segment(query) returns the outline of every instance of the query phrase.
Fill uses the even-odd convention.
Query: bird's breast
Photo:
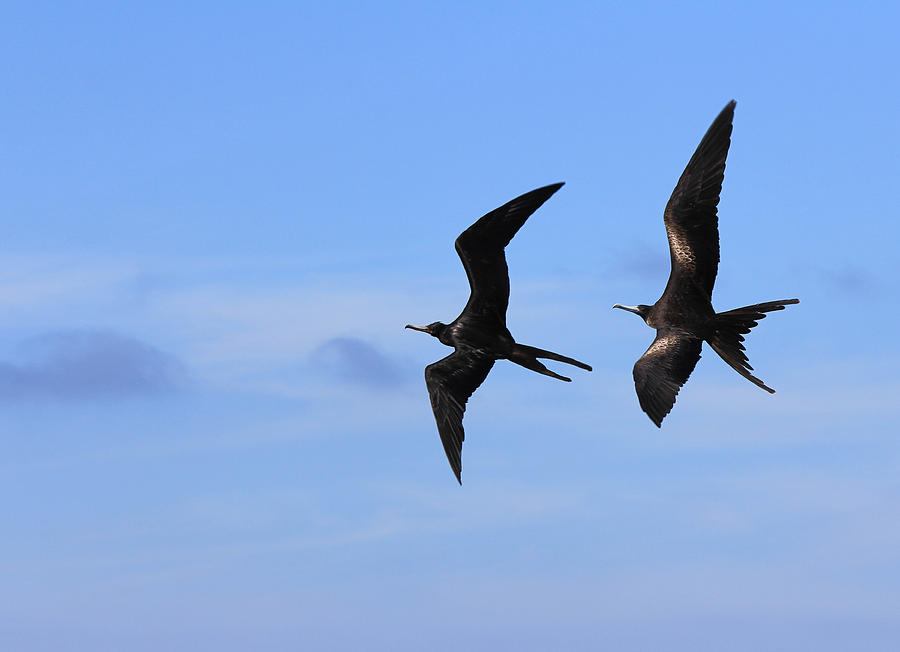
[[[496,328],[481,327],[483,326],[466,322],[454,324],[448,329],[454,346],[462,346],[487,352],[499,357],[513,348],[514,340],[504,327],[503,333]]]
[[[679,296],[672,300],[658,302],[648,316],[646,322],[651,327],[655,329],[668,328],[698,335],[704,333],[709,324],[714,320],[715,313],[708,301],[694,296]]]

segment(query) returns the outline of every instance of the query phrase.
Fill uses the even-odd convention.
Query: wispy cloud
[[[636,242],[626,250],[618,252],[614,269],[616,274],[643,280],[647,279],[660,281],[664,281],[670,270],[669,259],[664,248],[651,246],[644,242]]]
[[[115,259],[98,260],[75,257],[47,255],[31,251],[27,255],[4,252],[0,262],[0,306],[3,310],[0,320],[0,324],[14,326],[26,318],[36,318],[58,310],[70,310],[72,306],[108,302],[108,297],[115,292],[117,285],[134,275],[134,265]]]
[[[372,388],[393,388],[402,384],[405,379],[399,364],[372,344],[361,339],[350,337],[336,337],[328,340],[316,348],[309,356],[309,363],[316,370],[342,381]]]
[[[19,362],[0,362],[0,399],[66,399],[95,398],[162,393],[183,386],[187,374],[180,361],[173,356],[138,340],[111,332],[97,331],[59,331],[27,339],[20,347]]]
[[[877,278],[870,271],[858,265],[848,263],[841,266],[824,270],[823,275],[826,282],[839,292],[852,296],[872,293],[877,287]]]

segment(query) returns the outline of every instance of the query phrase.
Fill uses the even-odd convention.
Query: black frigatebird
[[[735,102],[731,100],[716,118],[704,136],[681,176],[665,208],[664,217],[671,257],[671,270],[667,285],[661,297],[654,305],[614,306],[637,314],[658,333],[652,344],[634,366],[633,375],[640,406],[658,427],[674,405],[678,391],[687,380],[700,357],[702,341],[706,341],[723,360],[741,375],[766,391],[775,392],[754,375],[743,346],[744,337],[768,312],[782,310],[786,305],[799,303],[798,299],[771,301],[719,313],[714,312],[711,300],[719,259],[717,211],[731,135]]]
[[[506,359],[533,371],[567,382],[571,380],[546,368],[537,358],[554,360],[592,371],[589,365],[556,353],[517,343],[507,329],[506,318],[510,290],[508,271],[504,249],[525,222],[564,183],[557,183],[528,192],[486,214],[464,231],[455,241],[455,247],[466,271],[471,290],[468,302],[458,317],[449,324],[435,322],[425,326],[405,326],[432,335],[442,343],[456,349],[450,355],[426,367],[425,378],[436,422],[446,455],[457,480],[461,485],[461,454],[464,435],[462,420],[467,400],[486,378],[496,360]]]

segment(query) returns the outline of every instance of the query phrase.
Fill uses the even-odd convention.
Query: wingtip
[[[450,466],[455,478],[460,485],[462,484],[461,479],[461,474],[462,470],[461,463],[461,459],[457,459],[456,461],[452,460]]]
[[[736,105],[736,101],[733,99],[728,102],[722,110],[721,110],[719,115],[720,117],[728,115],[729,116],[733,116]]]
[[[662,415],[662,417],[658,417],[654,415],[642,405],[641,408],[646,415],[657,428],[661,428],[662,421],[668,413]]]
[[[558,191],[561,187],[565,185],[565,182],[558,182],[556,183],[550,184],[539,189],[546,191],[551,195]]]

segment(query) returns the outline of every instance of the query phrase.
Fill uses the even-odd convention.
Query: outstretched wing
[[[720,113],[707,131],[683,172],[665,208],[664,218],[670,249],[672,268],[668,286],[686,281],[703,288],[707,294],[707,298],[711,298],[719,260],[719,240],[717,218],[717,211],[731,135],[735,102],[731,101]]]
[[[558,183],[530,191],[486,214],[464,231],[455,241],[455,247],[465,268],[471,289],[470,297],[460,316],[495,330],[499,326],[505,329],[509,292],[509,281],[504,249],[528,218],[553,194],[564,184]]]
[[[640,406],[656,425],[660,428],[663,419],[671,411],[680,388],[687,380],[700,358],[702,340],[666,329],[659,329],[654,341],[643,355],[634,365],[633,375]]]
[[[494,363],[494,358],[473,350],[460,349],[441,360],[426,367],[425,377],[435,418],[443,446],[449,462],[457,479],[461,483],[461,452],[464,439],[463,416],[468,399],[486,378]]]

